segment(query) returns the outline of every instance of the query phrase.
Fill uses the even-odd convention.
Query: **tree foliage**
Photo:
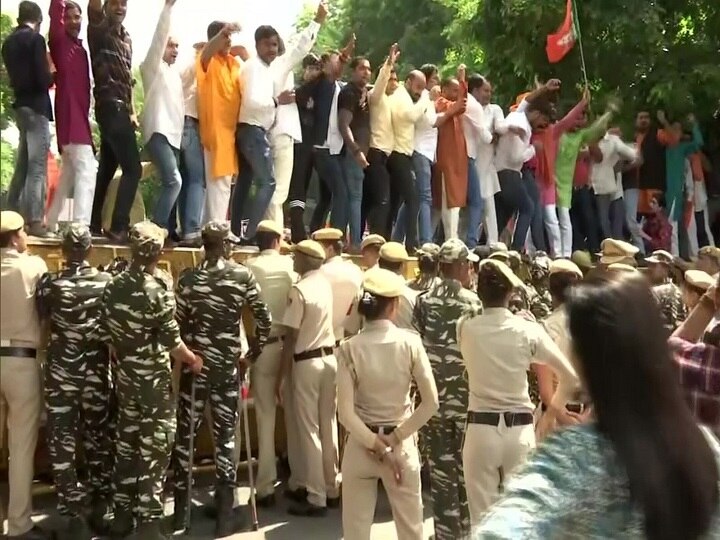
[[[13,101],[13,96],[9,81],[8,75],[4,66],[4,62],[0,62],[0,129],[4,129],[7,125]],[[5,38],[12,32],[13,26],[13,22],[9,15],[2,13],[0,16],[0,43],[4,42]]]

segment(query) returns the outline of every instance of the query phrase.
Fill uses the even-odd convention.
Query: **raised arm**
[[[607,131],[610,122],[617,109],[617,105],[610,103],[606,112],[594,121],[592,125],[586,128],[582,132],[582,137],[583,143],[588,144],[595,142],[602,138]]]
[[[166,0],[162,10],[149,48],[146,56],[140,66],[141,74],[146,92],[160,67],[170,34],[170,29],[172,10],[176,0]]]
[[[561,119],[557,123],[553,125],[553,135],[557,138],[577,125],[577,123],[586,109],[590,99],[590,94],[588,89],[586,88],[580,101]]]
[[[395,43],[391,46],[389,54],[384,64],[379,73],[373,88],[369,93],[368,100],[370,105],[375,105],[379,103],[385,93],[391,74],[393,68],[400,53],[398,44]]]
[[[325,2],[321,1],[317,9],[314,19],[307,25],[305,29],[296,36],[297,39],[293,39],[285,53],[277,58],[274,63],[275,68],[279,77],[283,78],[295,68],[311,50],[317,37],[319,29],[326,19],[328,12]]]
[[[60,39],[65,32],[64,16],[66,5],[65,0],[51,0],[49,11],[50,22],[49,35],[49,42],[52,44],[56,39]]]
[[[105,21],[105,14],[103,8],[103,0],[89,0],[88,7],[88,14],[89,26],[88,30],[90,33],[92,26],[97,26]]]
[[[210,61],[214,55],[221,51],[232,34],[240,31],[239,25],[232,23],[224,26],[222,30],[208,42],[202,50],[201,55],[201,66],[203,71],[207,71]]]

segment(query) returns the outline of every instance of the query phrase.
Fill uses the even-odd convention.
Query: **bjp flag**
[[[557,63],[572,49],[577,39],[577,35],[572,0],[567,0],[565,18],[561,26],[554,33],[547,36],[546,45],[546,52],[550,63]]]

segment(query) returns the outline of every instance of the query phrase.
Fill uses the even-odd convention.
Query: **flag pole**
[[[574,19],[575,28],[577,33],[577,39],[580,53],[581,63],[581,69],[585,85],[585,87],[589,87],[586,65],[583,46],[582,41],[578,15],[576,3],[576,0],[572,0],[572,4]]]

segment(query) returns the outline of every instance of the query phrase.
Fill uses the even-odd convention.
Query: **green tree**
[[[0,62],[0,130],[7,127],[13,99],[13,94],[10,85],[8,75],[3,62]],[[13,22],[9,15],[2,13],[0,16],[0,43],[2,43],[11,32],[13,28]]]

